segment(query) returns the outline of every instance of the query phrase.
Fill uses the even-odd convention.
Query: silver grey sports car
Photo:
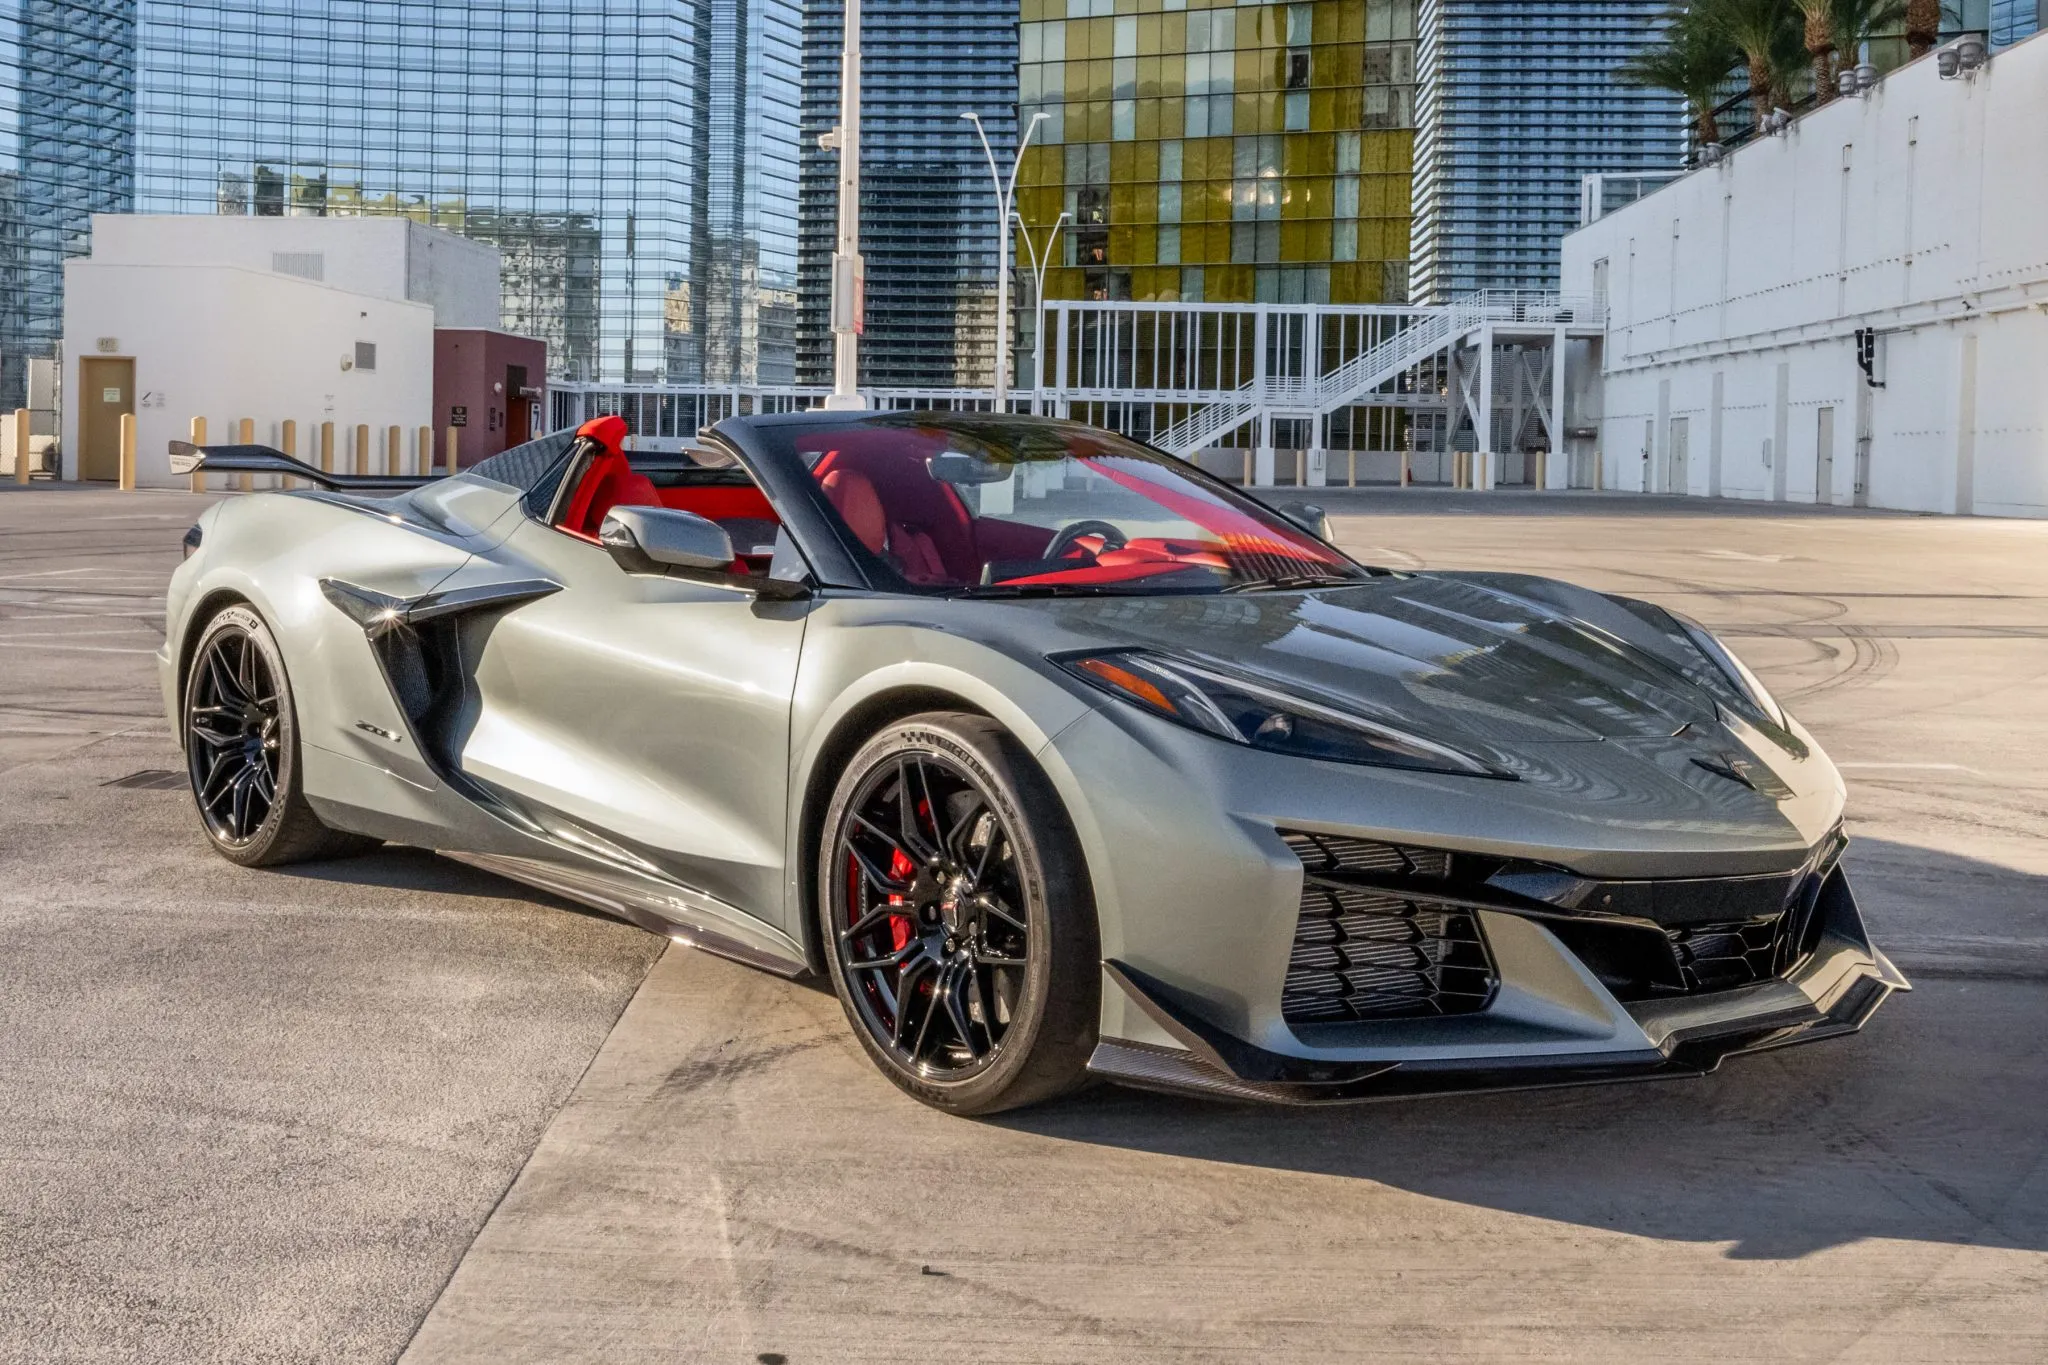
[[[1381,570],[1353,562],[1312,529],[1153,449],[1073,422],[919,412],[735,418],[680,453],[637,453],[620,418],[603,418],[430,482],[324,475],[264,447],[173,447],[174,467],[285,473],[310,487],[225,500],[201,515],[170,587],[161,679],[205,833],[224,857],[251,866],[343,854],[385,839],[437,850],[711,951],[786,975],[828,973],[861,1046],[898,1086],[954,1113],[984,1113],[1058,1096],[1091,1075],[1156,1089],[1296,1103],[1708,1072],[1727,1056],[1855,1031],[1904,979],[1869,939],[1842,866],[1844,789],[1835,768],[1744,665],[1698,625],[1655,606],[1530,576]]]

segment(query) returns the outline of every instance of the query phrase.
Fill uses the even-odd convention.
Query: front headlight
[[[1700,624],[1676,613],[1670,613],[1693,646],[1711,662],[1740,694],[1780,731],[1789,730],[1783,710],[1752,671]]]
[[[1157,715],[1235,744],[1308,758],[1445,773],[1513,779],[1513,775],[1451,747],[1325,703],[1290,694],[1261,681],[1177,657],[1133,649],[1058,656],[1051,661],[1092,686]]]

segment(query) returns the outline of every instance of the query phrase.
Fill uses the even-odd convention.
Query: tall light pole
[[[832,259],[831,326],[835,343],[834,388],[824,403],[827,409],[862,409],[867,403],[858,386],[858,340],[864,324],[864,265],[859,249],[860,139],[860,0],[844,0],[840,113],[838,127],[820,137],[821,148],[837,151],[839,159],[836,248]]]
[[[1028,226],[1016,215],[1018,230],[1031,257],[1034,276],[1034,365],[1032,407],[1033,415],[1041,415],[1041,395],[1043,387],[1043,284],[1045,271],[1052,261],[1054,245],[1060,228],[1070,217],[1070,213],[1063,209],[1051,227],[1042,255],[1033,244]]]
[[[1015,185],[1025,151],[1040,122],[1049,116],[1041,109],[1034,114],[1020,140],[1007,183],[1003,179],[979,116],[972,112],[962,112],[960,117],[973,123],[987,157],[996,196],[999,247],[997,321],[996,330],[995,411],[1000,413],[1006,409],[1009,388],[1008,317],[1009,267],[1009,229]]]

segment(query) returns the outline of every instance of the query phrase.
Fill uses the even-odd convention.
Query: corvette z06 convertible
[[[860,1046],[907,1093],[955,1113],[985,1113],[1058,1096],[1092,1075],[1154,1089],[1299,1103],[1710,1072],[1724,1057],[1855,1031],[1904,979],[1869,939],[1842,865],[1844,788],[1833,765],[1744,665],[1697,624],[1652,605],[1526,575],[1378,570],[1349,560],[1315,530],[1143,445],[1067,421],[945,413],[815,414],[731,419],[666,455],[633,451],[622,419],[604,417],[432,482],[326,475],[262,447],[173,447],[173,468],[272,472],[313,486],[224,500],[203,512],[170,587],[161,677],[205,834],[225,858],[250,867],[340,855],[385,839],[432,849],[774,973],[828,973]]]

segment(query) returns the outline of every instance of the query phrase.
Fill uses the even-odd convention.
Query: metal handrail
[[[1468,295],[1406,327],[1332,371],[1313,380],[1261,376],[1161,432],[1155,443],[1179,455],[1202,447],[1248,420],[1262,406],[1300,407],[1322,416],[1403,372],[1477,328],[1490,323],[1604,326],[1606,306],[1599,295],[1541,291],[1487,290]]]

